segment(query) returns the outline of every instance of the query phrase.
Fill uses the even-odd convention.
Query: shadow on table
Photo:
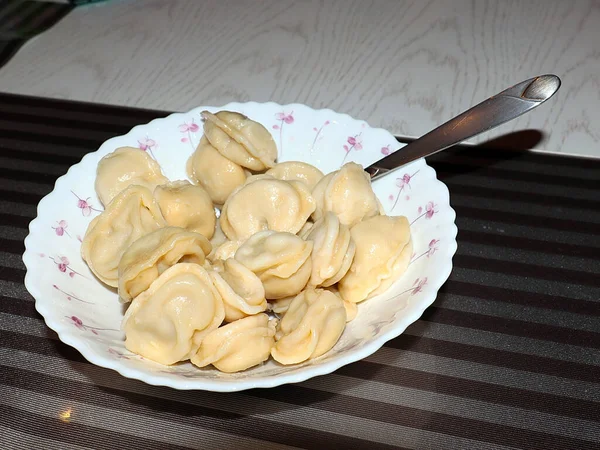
[[[528,129],[508,133],[475,145],[468,145],[460,144],[427,158],[428,163],[443,175],[439,178],[458,176],[491,167],[500,162],[513,160],[517,160],[527,154],[543,140],[544,136],[542,130]]]

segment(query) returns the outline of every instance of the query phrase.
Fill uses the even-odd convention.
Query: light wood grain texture
[[[301,102],[316,108],[328,107],[352,115],[401,135],[418,136],[470,106],[521,80],[544,73],[555,73],[563,79],[563,86],[555,98],[535,111],[484,136],[479,141],[515,130],[538,129],[546,135],[537,148],[553,151],[600,156],[600,2],[594,1],[531,0],[527,1],[463,0],[444,1],[342,0],[307,1],[293,0],[178,0],[125,0],[76,9],[56,26],[24,47],[0,73],[0,91],[172,110],[186,110],[201,104],[220,105],[230,101],[273,101],[282,103]]]

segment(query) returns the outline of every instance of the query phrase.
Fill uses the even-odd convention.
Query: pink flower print
[[[69,261],[67,257],[62,256],[59,259],[60,262],[58,263],[57,264],[59,270],[64,273],[67,269],[69,265]]]
[[[287,114],[283,112],[277,113],[276,116],[277,120],[279,120],[286,123],[287,124],[291,124],[294,122],[293,111],[291,113]]]
[[[94,334],[98,336],[98,331],[111,331],[118,332],[119,330],[103,328],[94,327],[87,325],[80,319],[76,316],[65,316],[75,327],[81,330],[85,331],[89,331]]]
[[[280,143],[279,153],[280,157],[283,153],[283,130],[284,124],[290,125],[294,122],[293,111],[289,113],[282,112],[284,111],[275,114],[275,118],[279,121],[279,124],[272,125],[272,129],[279,130],[279,145]]]
[[[321,136],[321,132],[323,131],[324,127],[328,126],[331,122],[328,120],[326,120],[321,127],[317,129],[315,126],[313,129],[316,133],[315,137],[312,144],[310,152],[313,153],[316,143]]]
[[[71,300],[75,300],[84,303],[91,304],[95,304],[92,302],[86,301],[71,293],[69,293],[63,290],[55,284],[53,284],[53,288],[58,291],[65,296],[66,300],[71,301]]]
[[[65,234],[70,237],[70,235],[67,231],[68,224],[66,220],[61,220],[58,222],[56,227],[51,227],[54,229],[57,236],[62,236]]]
[[[427,279],[425,276],[423,279],[417,278],[413,284],[412,287],[404,291],[397,295],[401,295],[410,292],[410,296],[412,296],[421,291],[423,287],[427,284]]]
[[[439,249],[438,245],[440,241],[439,239],[433,239],[429,242],[427,250],[423,252],[417,256],[414,252],[411,258],[410,264],[412,264],[421,258],[425,256],[429,258],[434,255],[437,250]]]
[[[415,293],[421,292],[423,288],[427,283],[427,277],[422,278],[424,279],[417,278],[414,283],[413,286],[411,296],[417,294]]]
[[[192,133],[198,132],[200,128],[198,124],[194,122],[194,118],[190,123],[185,122],[178,127],[179,131],[186,134],[186,137],[181,138],[181,142],[189,142],[193,150],[195,150],[195,146],[192,139]]]
[[[435,209],[437,205],[430,201],[430,202],[427,203],[426,208],[426,218],[430,220],[437,211],[436,209]]]
[[[427,257],[433,256],[438,249],[438,245],[440,241],[437,239],[432,239],[429,244],[428,246]]]
[[[397,178],[396,180],[396,184],[399,188],[403,188],[406,186],[410,186],[410,183],[412,176],[407,173],[405,173],[402,178]]]
[[[392,211],[395,208],[400,198],[402,193],[407,189],[411,188],[410,183],[412,179],[419,171],[418,170],[412,174],[405,173],[401,178],[396,178],[396,185],[399,189],[395,199],[395,201],[392,207]],[[409,197],[407,195],[407,201]]]
[[[97,209],[92,206],[91,202],[89,202],[90,197],[86,198],[85,200],[78,196],[75,192],[71,191],[76,198],[78,199],[77,206],[79,208],[82,210],[82,215],[86,217],[90,216],[92,211],[98,212],[102,212],[101,210]]]
[[[121,352],[115,349],[111,348],[109,348],[108,351],[110,354],[114,355],[119,359],[124,359],[128,360],[129,358],[128,356]]]
[[[381,148],[381,153],[386,156],[390,154],[390,145],[388,145],[386,146]]]
[[[56,258],[49,257],[57,266],[58,270],[63,273],[67,273],[72,279],[76,274],[85,278],[84,276],[70,267],[70,262],[68,258],[64,256],[60,256]]]
[[[157,145],[157,144],[154,140],[149,138],[146,135],[146,137],[140,140],[138,140],[138,146],[141,150],[145,151],[150,154],[153,159],[156,159],[153,153],[153,149],[155,149]]]
[[[359,151],[363,149],[361,134],[360,132],[358,135],[352,136],[347,137],[347,144],[342,145],[346,153],[342,161],[342,165],[344,164],[348,156],[352,150]]]
[[[437,207],[437,203],[436,205],[433,201],[429,201],[426,205],[424,210],[423,207],[419,207],[417,211],[418,215],[411,223],[411,225],[423,217],[427,218],[425,219],[430,219],[438,212]]]
[[[79,318],[75,316],[71,316],[70,319],[75,326],[79,329],[84,330],[85,328],[82,321]]]

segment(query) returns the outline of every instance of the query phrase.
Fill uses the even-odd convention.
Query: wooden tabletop
[[[326,107],[358,117],[401,136],[419,136],[459,112],[513,84],[538,74],[557,73],[564,83],[556,97],[535,111],[473,142],[520,130],[535,130],[525,143],[519,137],[514,144],[558,152],[600,156],[600,17],[600,4],[596,1],[572,0],[489,1],[343,0],[303,1],[285,0],[178,0],[124,0],[77,8],[47,32],[32,40],[0,71],[0,91],[166,110],[186,110],[199,105],[221,105],[230,101],[273,101],[283,103],[301,102],[316,108]]]

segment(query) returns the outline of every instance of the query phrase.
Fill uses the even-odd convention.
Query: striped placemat
[[[402,335],[365,360],[300,384],[228,394],[182,391],[150,386],[87,363],[77,351],[61,343],[43,322],[23,284],[25,272],[21,257],[28,224],[35,216],[37,202],[53,189],[54,180],[105,140],[167,113],[0,94],[0,449],[268,449],[275,448],[374,449],[387,448],[438,449],[600,449],[600,161],[486,149],[463,149],[438,155],[429,161],[449,188],[457,217],[459,247],[453,273],[431,308]]]

